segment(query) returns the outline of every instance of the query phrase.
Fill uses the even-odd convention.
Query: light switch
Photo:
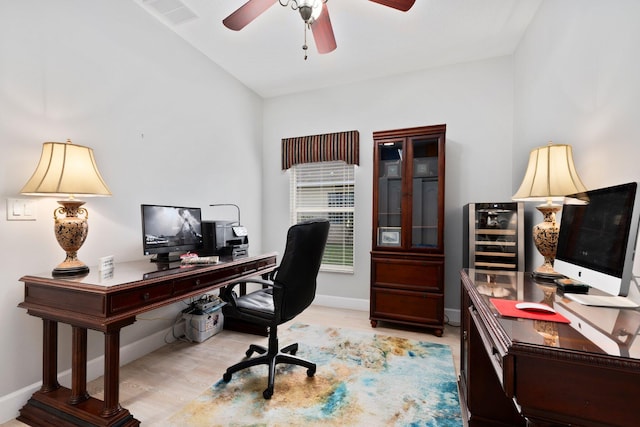
[[[20,199],[16,198],[8,198],[6,203],[7,209],[7,220],[36,220],[37,213],[37,209],[36,200],[23,198]]]

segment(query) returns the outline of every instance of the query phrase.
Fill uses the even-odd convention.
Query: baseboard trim
[[[445,317],[446,323],[456,327],[460,326],[461,320],[461,313],[459,309],[449,309],[445,308]]]
[[[334,308],[349,309],[354,310],[365,311],[369,311],[370,307],[369,299],[359,299],[353,298],[339,297],[327,295],[319,295],[317,294],[314,300],[313,304],[323,306]]]
[[[353,310],[366,311],[370,311],[370,301],[367,299],[363,299],[339,297],[327,295],[316,295],[313,304],[323,306],[334,308],[349,309]],[[449,309],[445,308],[445,318],[448,323],[455,326],[459,326],[461,317],[459,309]]]

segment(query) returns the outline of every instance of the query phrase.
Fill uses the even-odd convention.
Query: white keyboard
[[[577,294],[565,293],[564,296],[583,305],[603,307],[620,308],[638,308],[640,305],[628,298],[620,296],[587,295],[583,294]]]

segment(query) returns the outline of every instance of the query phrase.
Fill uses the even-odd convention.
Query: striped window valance
[[[349,164],[359,165],[359,131],[347,131],[334,133],[299,137],[282,139],[282,169],[285,170],[296,164],[307,163],[311,163],[342,160]]]

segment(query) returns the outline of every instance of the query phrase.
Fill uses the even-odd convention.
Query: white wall
[[[264,113],[264,210],[263,239],[284,244],[284,236],[289,223],[289,173],[280,170],[281,138],[351,130],[360,131],[360,164],[356,172],[355,274],[321,273],[318,282],[318,295],[369,300],[372,215],[372,174],[373,146],[372,133],[376,131],[445,123],[447,127],[445,200],[446,307],[454,317],[459,307],[459,271],[462,265],[462,206],[469,202],[492,201],[509,201],[511,196],[511,161],[513,94],[511,56],[445,67],[394,77],[363,82],[335,88],[286,96],[265,100]]]
[[[65,258],[53,235],[52,212],[56,205],[55,199],[38,198],[38,219],[34,222],[6,222],[5,207],[6,197],[19,197],[19,191],[31,175],[39,158],[42,142],[71,140],[93,148],[102,174],[114,197],[87,199],[90,233],[79,255],[90,266],[101,256],[112,254],[120,261],[142,258],[140,218],[140,203],[161,203],[203,207],[204,218],[235,218],[235,211],[214,211],[208,204],[231,202],[241,205],[243,222],[251,232],[251,251],[261,252],[261,216],[262,100],[131,1],[42,0],[0,1],[0,230],[2,267],[0,271],[0,423],[14,417],[41,377],[42,322],[16,306],[23,299],[22,274],[47,272]],[[122,346],[159,333],[160,339],[181,307],[177,305],[139,317],[159,320],[140,320],[122,331]],[[60,326],[60,372],[68,368],[70,364],[69,327]],[[90,332],[89,360],[102,353],[102,335]]]
[[[515,134],[513,158],[513,192],[517,189],[524,174],[529,151],[550,141],[572,145],[577,170],[587,188],[599,188],[631,181],[640,181],[640,124],[638,109],[640,98],[640,57],[637,52],[640,41],[640,3],[635,0],[575,0],[553,1],[546,0],[542,5],[515,53]],[[531,269],[542,263],[542,259],[531,243],[527,249],[530,255],[535,255],[528,265]],[[542,222],[542,217],[532,206],[527,210],[534,210],[533,222]]]

